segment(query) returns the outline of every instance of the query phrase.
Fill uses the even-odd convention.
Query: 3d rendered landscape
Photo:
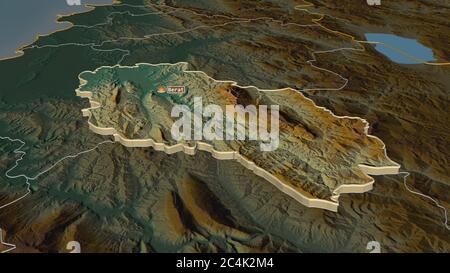
[[[376,242],[382,252],[450,252],[450,230],[447,213],[450,206],[450,38],[448,23],[450,3],[425,0],[380,1],[381,5],[369,5],[369,1],[299,0],[281,1],[183,0],[123,0],[91,8],[87,11],[59,17],[58,21],[71,23],[70,27],[40,36],[33,42],[19,48],[16,55],[0,61],[0,252],[17,253],[69,252],[74,242],[85,252],[236,252],[240,253],[293,252],[371,252],[370,243]],[[178,123],[173,108],[181,105],[193,113],[199,101],[225,119],[229,109],[257,109],[243,117],[249,137],[253,128],[262,136],[261,118],[276,116],[263,129],[277,133],[269,150],[266,140],[221,137],[223,122],[213,124],[195,114],[184,120],[188,124],[203,122],[213,126],[214,139],[197,138],[195,126],[184,132],[185,139],[174,137],[172,127]],[[379,33],[390,39],[404,37],[397,40],[377,41]],[[414,41],[416,51],[400,46]],[[259,123],[253,127],[252,113]]]

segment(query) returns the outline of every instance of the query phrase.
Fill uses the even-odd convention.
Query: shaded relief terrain
[[[386,157],[383,142],[367,135],[365,122],[359,119],[341,118],[334,116],[325,109],[316,107],[313,102],[291,89],[271,90],[261,91],[256,88],[241,88],[230,82],[219,82],[198,71],[187,71],[187,63],[153,65],[139,64],[133,67],[102,67],[92,72],[84,72],[80,74],[81,85],[77,92],[78,96],[89,97],[91,108],[83,110],[89,117],[90,125],[94,132],[105,135],[113,134],[127,146],[134,146],[146,141],[150,143],[141,146],[152,146],[169,154],[180,151],[191,154],[192,149],[202,150],[205,144],[210,144],[212,156],[220,160],[234,159],[251,169],[255,163],[260,170],[261,176],[290,189],[299,195],[299,201],[304,205],[335,210],[340,188],[353,187],[342,191],[353,192],[368,191],[357,187],[370,187],[373,179],[368,177],[360,165],[383,168],[379,174],[396,173],[397,165]],[[231,132],[235,140],[224,139],[224,132],[227,126],[226,106],[255,106],[255,114],[260,115],[258,105],[270,106],[275,105],[281,110],[280,125],[280,132],[270,141],[274,147],[269,151],[263,150],[265,142],[260,139],[248,141],[249,123],[267,127],[271,124],[258,124],[248,116],[240,124],[245,125],[246,140],[237,140],[237,127]],[[215,138],[211,140],[194,140],[195,130],[203,131],[194,127],[195,121],[194,113],[196,104],[203,108],[211,104],[218,105],[222,110],[221,130],[216,126]],[[175,140],[171,130],[177,119],[171,116],[172,108],[177,105],[185,105],[192,114],[192,118],[188,117],[191,127],[188,133],[189,139]],[[186,89],[184,94],[159,93],[158,89],[168,86],[181,86]],[[307,199],[334,199],[332,203],[325,202],[316,204]],[[210,118],[202,117],[205,130]],[[163,150],[155,147],[165,145]],[[270,133],[275,130],[272,123]],[[239,118],[233,113],[233,120]]]
[[[450,65],[402,65],[394,63],[374,50],[372,45],[360,42],[366,32],[391,32],[415,39],[432,48],[438,63],[449,62],[448,6],[431,1],[384,1],[381,7],[370,7],[359,1],[292,1],[137,1],[125,0],[87,12],[60,18],[75,24],[72,28],[41,37],[31,45],[24,47],[22,56],[0,61],[2,84],[0,88],[0,134],[23,142],[0,139],[0,170],[9,174],[0,176],[0,227],[5,233],[5,241],[17,245],[16,252],[66,252],[67,241],[79,241],[83,252],[366,252],[367,242],[379,241],[383,252],[449,252],[450,232],[444,224],[444,213],[429,200],[409,192],[408,188],[430,196],[446,207],[450,207],[450,149],[449,81]],[[126,76],[116,64],[132,68],[134,77],[147,67],[133,67],[138,63],[181,63],[174,75],[185,75],[185,70],[201,71],[213,79],[237,82],[212,87],[224,92],[207,92],[194,88],[207,102],[247,103],[280,104],[280,149],[265,156],[257,149],[240,149],[243,154],[301,192],[317,198],[331,200],[335,188],[342,184],[362,184],[372,181],[357,165],[385,166],[391,159],[401,165],[401,174],[376,176],[372,190],[365,193],[341,194],[337,212],[304,206],[234,160],[218,160],[207,152],[165,154],[150,147],[127,147],[91,130],[89,123],[111,127],[127,138],[170,136],[161,125],[157,130],[140,130],[119,118],[125,111],[124,104],[133,104],[137,110],[150,106],[145,101],[126,94]],[[81,88],[79,76],[90,83],[89,72],[103,66],[115,73],[115,87],[109,83],[89,88],[98,101],[108,107],[92,111],[89,120],[80,111],[91,106],[88,100],[77,96],[76,89]],[[171,101],[145,92],[140,95],[161,105]],[[246,143],[220,143],[222,150],[242,148]],[[110,99],[119,89],[122,95],[120,101]],[[14,203],[28,191],[26,182],[30,183],[30,194]],[[263,89],[284,89],[280,92],[262,92]],[[371,126],[361,120],[336,116],[361,117]]]

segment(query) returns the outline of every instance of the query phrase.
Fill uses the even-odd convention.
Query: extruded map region
[[[84,115],[89,116],[90,129],[101,135],[113,135],[117,141],[128,147],[151,147],[169,154],[182,151],[193,156],[196,149],[211,152],[214,158],[221,160],[235,160],[243,165],[304,205],[336,211],[339,193],[361,193],[370,190],[374,181],[369,175],[397,174],[400,167],[386,156],[384,144],[377,138],[367,134],[368,123],[360,118],[338,117],[327,110],[316,105],[297,91],[289,88],[276,90],[261,90],[255,87],[241,87],[230,81],[217,81],[199,71],[187,71],[187,63],[153,65],[147,64],[140,64],[130,67],[117,66],[111,67],[101,67],[93,72],[83,72],[80,76],[81,85],[76,95],[90,98],[91,108],[83,110]],[[172,138],[171,129],[175,121],[171,114],[172,108],[179,103],[192,107],[195,103],[195,98],[200,98],[202,103],[219,105],[226,114],[226,106],[275,105],[280,107],[280,123],[279,143],[274,151],[261,151],[259,143],[255,141],[212,140],[208,142],[190,140],[181,142]],[[182,86],[187,92],[182,94],[169,94],[160,90],[167,86]],[[251,126],[252,122],[247,122],[246,126]]]

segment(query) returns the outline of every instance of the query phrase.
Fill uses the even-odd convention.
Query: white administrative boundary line
[[[135,17],[140,16],[163,14],[170,14],[181,10],[192,13],[196,15],[210,18],[217,17],[221,17],[233,20],[237,20],[237,22],[228,22],[224,24],[235,23],[246,23],[258,20],[267,20],[281,24],[281,26],[293,25],[303,27],[319,27],[332,33],[348,37],[360,47],[358,48],[341,48],[328,50],[314,51],[312,53],[313,59],[306,61],[310,66],[316,69],[330,73],[341,78],[344,82],[340,87],[334,88],[303,88],[298,91],[336,91],[341,90],[347,86],[349,80],[338,73],[315,65],[316,60],[316,54],[330,53],[345,50],[359,51],[364,52],[365,48],[362,43],[376,44],[374,42],[362,41],[358,41],[352,36],[348,34],[330,29],[319,23],[325,16],[325,14],[315,13],[305,9],[314,5],[306,1],[304,1],[308,4],[295,6],[294,9],[304,11],[312,15],[317,15],[322,16],[318,19],[313,19],[313,24],[306,24],[304,25],[296,23],[286,22],[269,17],[250,18],[232,17],[226,15],[218,14],[208,15],[184,8],[178,8],[163,4],[134,5],[128,4],[85,5],[91,9],[81,13],[88,12],[98,6],[110,6],[114,7],[127,6],[137,8],[160,7],[171,8],[172,10],[168,12],[159,11],[139,14],[134,14],[129,11],[119,11],[111,12],[107,17],[106,22],[96,24],[91,26],[83,25],[76,25],[67,21],[60,22],[56,21],[58,23],[68,22],[72,25],[65,29],[58,30],[45,35],[37,35],[33,45],[40,37],[48,36],[56,32],[63,31],[73,27],[93,28],[97,26],[106,25],[113,22],[111,15],[116,14],[124,14]],[[117,39],[108,40],[104,41],[99,44],[93,43],[84,44],[76,43],[65,43],[54,45],[46,45],[40,46],[34,45],[21,47],[15,52],[20,55],[6,58],[5,59],[20,57],[24,54],[23,50],[30,48],[58,47],[63,46],[88,46],[95,51],[123,51],[124,53],[116,64],[120,64],[131,52],[122,48],[104,49],[97,49],[96,46],[102,46],[107,43],[117,42],[124,39],[137,40],[142,40],[154,37],[151,35],[144,35],[144,37],[121,37]],[[183,34],[201,28],[212,28],[224,25],[218,25],[208,26],[204,25],[197,28],[190,29],[185,32],[171,32],[158,34],[158,35]],[[434,65],[449,65],[450,63],[429,63],[427,62],[423,64]],[[68,17],[73,14],[63,15]]]
[[[346,36],[350,36],[353,41],[357,42],[360,48],[340,48],[336,49],[312,52],[313,59],[307,61],[308,64],[317,69],[328,72],[341,78],[345,82],[342,86],[335,88],[320,88],[300,89],[299,91],[341,90],[347,86],[349,80],[338,73],[324,68],[319,67],[313,64],[316,60],[315,54],[331,53],[343,50],[365,51],[365,47],[361,44],[366,41],[357,41],[350,35],[336,31],[331,30],[318,23],[322,19],[314,20],[314,24],[302,25],[294,23],[284,23],[269,17],[262,17],[260,18],[250,19],[248,18],[241,23],[245,23],[248,20],[261,20],[265,19],[281,23],[283,25],[295,25],[305,27],[321,27],[333,33],[338,33]],[[119,65],[131,52],[122,48],[104,49],[98,49],[94,46],[102,46],[108,42],[116,42],[113,40],[108,41],[104,41],[100,44],[91,43],[87,44],[69,43],[56,46],[55,47],[70,45],[79,46],[89,46],[92,50],[102,52],[122,51],[124,53],[117,63]],[[176,8],[171,12],[165,14],[167,14],[175,12],[181,9],[203,16],[214,17],[219,17],[217,16],[232,18],[224,15],[206,15],[191,10],[180,8]],[[22,56],[24,53],[23,49],[32,48],[29,46],[22,46],[15,53],[20,55],[0,59],[1,60],[16,58]],[[153,14],[164,14],[164,12],[159,13],[137,14],[132,14],[129,10],[122,13],[132,16],[143,16]],[[140,7],[157,6],[157,4],[143,5],[138,5],[120,4],[112,6],[125,6]],[[323,14],[313,13],[303,8],[311,5],[300,5],[295,7],[294,9],[303,10],[309,13],[324,16]],[[95,26],[75,25],[69,22],[72,26],[55,32],[67,30],[72,27],[79,27],[92,28]],[[113,21],[111,14],[109,14],[106,22],[98,24],[96,26],[105,25]],[[38,35],[35,40],[31,44],[35,43],[39,37],[51,35],[53,32],[46,35]],[[164,33],[159,35],[181,34],[175,32],[173,33]],[[88,12],[97,7],[90,4],[91,10],[85,11]],[[218,27],[219,25],[214,26],[202,26],[205,28]],[[151,38],[145,36],[140,40]],[[432,65],[441,65],[434,63],[426,63]],[[365,166],[369,168],[367,171],[375,167]],[[159,6],[171,7],[163,4]],[[19,200],[29,194],[29,192],[24,196],[19,199]],[[189,31],[193,31],[197,29],[192,29]],[[55,21],[58,23],[64,23],[62,22]],[[230,23],[237,23],[235,22],[227,22]]]
[[[51,34],[67,30],[71,28],[74,24],[72,22],[66,21],[60,21],[58,20],[62,17],[67,17],[76,14],[80,14],[87,13],[93,10],[98,7],[107,6],[111,6],[111,4],[84,4],[84,7],[88,9],[84,10],[86,11],[74,12],[66,14],[57,14],[56,16],[56,20],[54,20],[55,25],[56,24],[67,24],[68,22],[69,26],[67,27],[62,29],[56,30],[46,34],[37,34],[32,42],[23,44],[16,49],[14,53],[16,54],[16,55],[0,58],[0,61],[12,59],[20,57],[24,55],[24,49],[29,48],[30,45],[36,43],[40,37],[43,37],[51,35]],[[114,0],[113,3],[114,5]]]
[[[73,27],[93,28],[96,26],[106,25],[112,23],[112,19],[111,15],[116,14],[125,14],[131,16],[140,16],[164,14],[166,15],[181,11],[189,12],[199,16],[210,18],[219,17],[228,19],[232,21],[220,24],[212,25],[202,25],[189,29],[179,31],[160,33],[149,34],[142,37],[121,37],[114,39],[106,40],[99,43],[90,43],[84,44],[72,42],[51,45],[34,45],[23,47],[19,50],[23,53],[23,49],[40,48],[56,48],[64,46],[88,46],[94,51],[105,52],[120,51],[125,52],[118,61],[117,64],[121,64],[125,58],[131,54],[130,50],[120,48],[104,49],[99,49],[94,47],[101,47],[108,43],[114,43],[126,40],[139,41],[149,39],[158,36],[182,34],[188,33],[196,30],[203,29],[215,28],[237,23],[250,23],[254,21],[264,20],[278,23],[282,26],[288,26],[292,25],[302,27],[320,27],[326,30],[329,30],[315,21],[311,24],[286,23],[282,21],[267,16],[254,18],[232,17],[225,15],[218,14],[208,15],[184,8],[178,8],[162,4],[136,5],[122,4],[112,6],[127,6],[136,8],[157,7],[164,7],[173,9],[167,12],[160,11],[138,14],[134,14],[129,11],[121,11],[111,12],[107,17],[106,22],[99,23],[91,26],[83,25],[76,25],[71,23]],[[340,78],[345,82],[342,85],[336,88],[304,88],[298,90],[300,91],[317,91],[321,90],[326,91],[336,91],[341,90],[346,87],[348,83],[348,79],[333,71],[317,66],[313,64],[316,60],[315,54],[320,54],[334,52],[342,50],[366,51],[363,46],[353,39],[352,42],[356,42],[361,48],[342,48],[320,51],[313,51],[312,53],[313,59],[306,61],[309,65],[318,70],[324,71]],[[53,33],[38,36],[38,38],[50,35]],[[66,29],[55,31],[56,32],[67,30]],[[306,10],[304,10],[311,14],[315,14]],[[337,32],[331,31],[335,34]]]
[[[3,239],[3,231],[0,227],[0,244],[1,244],[5,246],[9,247],[9,248],[0,252],[1,253],[6,253],[11,251],[15,249],[16,249],[16,245],[9,243],[5,242]]]
[[[435,205],[437,207],[442,210],[444,215],[444,219],[443,223],[445,228],[450,231],[450,227],[448,223],[448,212],[447,208],[442,205],[436,200],[430,196],[426,195],[422,193],[411,189],[407,184],[407,177],[411,176],[409,172],[401,172],[398,174],[400,174],[404,175],[403,180],[404,188],[405,186],[406,190],[413,194],[414,194],[429,200],[433,202]]]
[[[5,172],[5,176],[9,179],[19,178],[18,177],[9,175],[9,172],[13,170],[17,167],[18,167],[19,163],[23,158],[26,154],[27,153],[21,150],[26,144],[25,142],[19,139],[13,139],[9,137],[1,136],[0,137],[1,140],[7,140],[11,142],[19,142],[20,146],[12,151],[14,152],[12,153],[20,155],[18,159],[17,159],[12,167]],[[27,186],[27,192],[22,196],[6,204],[0,205],[0,209],[4,208],[17,202],[24,198],[31,193],[30,187],[31,185],[29,181],[29,177],[25,176],[19,176],[25,178],[25,183]]]
[[[89,91],[83,91],[81,90],[88,82],[80,76],[84,73],[96,74],[100,69],[109,68],[139,68],[139,66],[173,66],[182,65],[184,69],[183,73],[199,73],[211,80],[218,83],[223,83],[242,88],[253,88],[262,92],[296,90],[289,88],[270,90],[259,89],[254,86],[248,86],[244,87],[240,86],[234,81],[227,81],[217,80],[211,77],[202,71],[193,71],[187,70],[189,63],[183,62],[178,63],[165,63],[157,64],[139,63],[132,66],[123,66],[119,65],[99,67],[93,71],[84,71],[79,74],[80,85],[75,91],[78,97],[89,98],[90,108],[82,109],[83,116],[88,117],[89,128],[94,132],[101,135],[113,135],[116,141],[127,147],[152,147],[158,151],[163,151],[168,154],[179,152],[183,152],[189,155],[194,155],[197,150],[209,152],[214,158],[221,160],[235,160],[245,167],[272,184],[277,188],[303,205],[310,207],[324,209],[337,212],[338,206],[338,199],[341,193],[363,193],[369,191],[373,188],[374,178],[368,175],[377,175],[398,174],[400,165],[389,158],[386,153],[385,144],[378,138],[368,134],[369,125],[367,121],[358,117],[338,116],[334,115],[330,110],[316,105],[313,100],[305,97],[308,100],[316,107],[324,110],[335,118],[340,119],[356,119],[361,121],[365,126],[365,134],[382,144],[382,149],[386,158],[392,165],[375,167],[362,164],[357,165],[364,174],[371,181],[364,184],[343,184],[333,190],[330,200],[309,197],[305,195],[283,182],[275,176],[265,170],[235,151],[229,151],[225,152],[215,150],[212,145],[199,141],[195,141],[196,145],[192,147],[181,143],[170,146],[163,143],[159,143],[152,139],[129,139],[121,135],[113,128],[98,127],[91,122],[91,110],[101,108],[102,104],[92,99],[93,93]]]
[[[434,66],[445,66],[450,65],[450,62],[446,61],[438,62],[431,62],[420,59],[400,49],[394,47],[386,43],[374,41],[358,40],[353,36],[347,33],[346,33],[328,28],[321,24],[320,21],[322,21],[325,16],[330,16],[326,14],[317,13],[309,11],[307,8],[313,7],[315,5],[305,0],[302,1],[307,4],[299,5],[295,6],[294,9],[304,11],[312,15],[317,15],[321,17],[318,19],[312,19],[315,24],[332,33],[347,37],[358,44],[362,50],[360,51],[365,51],[363,44],[373,44],[377,45],[378,44],[383,45],[391,49],[396,51],[401,54],[405,57],[418,62],[422,64]],[[316,61],[314,56],[314,60],[310,60],[313,62]],[[351,49],[354,50],[360,50],[358,49]],[[332,17],[336,19],[336,17]]]
[[[20,146],[14,149],[12,153],[20,155],[18,159],[15,161],[14,165],[5,172],[5,176],[9,179],[23,178],[25,179],[26,189],[27,192],[23,195],[6,204],[0,205],[0,209],[5,208],[21,200],[27,196],[31,193],[31,185],[30,181],[34,181],[35,180],[42,175],[48,172],[58,165],[58,164],[67,159],[73,158],[77,158],[79,156],[93,151],[100,147],[101,145],[115,142],[111,140],[106,140],[101,142],[97,144],[92,148],[88,149],[72,155],[68,155],[63,157],[42,171],[35,175],[30,177],[24,174],[14,175],[10,175],[9,173],[19,166],[19,162],[23,159],[26,154],[27,153],[21,149],[27,144],[25,142],[19,139],[14,139],[7,136],[0,136],[0,140],[7,140],[11,142],[19,142]],[[8,252],[14,250],[17,246],[3,242],[2,235],[0,234],[1,243],[6,246],[13,247],[5,251],[1,252],[2,253]],[[3,230],[0,227],[0,232]]]
[[[401,54],[405,57],[422,63],[427,65],[440,66],[450,65],[450,62],[445,61],[441,63],[437,63],[429,62],[416,58],[408,53],[382,42],[372,41],[364,41],[356,40],[354,36],[338,31],[330,29],[318,23],[327,15],[311,12],[305,8],[315,6],[311,3],[304,1],[309,4],[296,6],[295,9],[305,11],[310,14],[314,14],[322,16],[317,20],[313,20],[317,25],[332,33],[339,34],[345,36],[349,38],[353,41],[359,44],[360,48],[342,48],[330,50],[321,51],[317,51],[313,52],[313,59],[307,61],[310,65],[318,69],[327,71],[336,75],[342,78],[346,82],[340,88],[336,89],[326,89],[329,90],[341,90],[346,87],[349,81],[347,78],[343,77],[339,74],[330,70],[324,69],[314,65],[313,63],[317,61],[315,55],[316,54],[330,53],[342,50],[350,50],[364,52],[366,51],[363,44],[370,44],[375,45],[380,44],[385,46],[391,49],[396,51]],[[444,211],[444,225],[446,229],[450,230],[448,223],[448,217],[447,210],[444,206],[440,205],[438,201],[424,194],[410,189],[406,182],[406,178],[411,174],[408,172],[399,172],[399,174],[407,174],[404,178],[404,186],[406,190],[413,194],[421,196],[432,201],[436,206]],[[301,90],[304,91],[321,91],[316,89]],[[372,136],[376,138],[378,137]]]

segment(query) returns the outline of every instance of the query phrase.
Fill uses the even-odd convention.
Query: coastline
[[[62,24],[67,24],[69,25],[65,28],[58,29],[45,34],[36,34],[31,42],[26,42],[24,43],[14,50],[13,56],[11,56],[0,58],[0,61],[8,60],[20,57],[24,55],[24,49],[32,45],[37,42],[40,37],[45,37],[61,31],[65,31],[73,27],[75,25],[68,21],[60,21],[61,18],[71,16],[77,14],[81,14],[85,13],[90,12],[96,9],[96,7],[109,6],[122,3],[120,0],[112,0],[111,4],[83,4],[82,6],[87,9],[84,11],[68,13],[69,14],[56,14],[56,18],[53,22],[57,25]]]

